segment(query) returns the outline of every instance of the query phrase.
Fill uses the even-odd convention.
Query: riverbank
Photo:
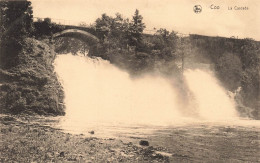
[[[196,123],[187,125],[162,127],[154,130],[151,134],[144,136],[137,130],[131,131],[120,136],[119,132],[113,131],[118,137],[97,136],[99,131],[93,131],[77,134],[71,134],[56,127],[50,127],[54,125],[57,119],[52,117],[34,116],[26,116],[0,115],[0,162],[85,162],[164,162],[239,162],[259,162],[260,125],[258,121],[242,120],[235,125],[224,122],[216,123]],[[144,126],[143,130],[153,128],[152,126]],[[135,137],[130,133],[134,132]],[[129,125],[129,129],[134,127]]]
[[[0,126],[1,130],[0,137],[0,162],[169,162],[169,157],[165,155],[158,153],[158,149],[151,146],[141,146],[134,143],[112,138],[108,138],[104,139],[95,137],[94,134],[89,136],[79,135],[73,135],[68,133],[64,133],[62,130],[42,125],[38,123],[34,123],[34,117],[24,116],[16,117],[18,116],[0,115]]]
[[[44,41],[40,41],[32,38],[25,38],[21,45],[21,49],[18,53],[17,59],[13,59],[16,64],[12,67],[0,69],[0,113],[4,113],[17,114],[26,113],[31,115],[35,114],[42,115],[65,115],[65,107],[63,101],[64,97],[64,93],[63,88],[58,80],[57,76],[54,72],[54,67],[53,63],[56,57],[53,47],[48,42],[48,40]]]

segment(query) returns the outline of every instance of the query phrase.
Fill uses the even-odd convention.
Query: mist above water
[[[185,80],[185,84],[190,95],[190,101],[179,100],[178,92],[171,80],[158,75],[147,75],[141,78],[132,79],[127,72],[124,72],[108,62],[101,59],[94,59],[67,54],[58,56],[55,62],[55,69],[59,76],[65,90],[66,118],[69,123],[78,123],[82,125],[89,123],[101,122],[120,123],[149,124],[159,124],[157,125],[173,124],[186,119],[186,115],[182,111],[183,107],[188,107],[193,113],[195,109],[196,114],[192,118],[197,119],[214,120],[236,118],[237,116],[234,102],[227,95],[225,91],[219,84],[212,74],[199,70],[189,70],[184,73]]]

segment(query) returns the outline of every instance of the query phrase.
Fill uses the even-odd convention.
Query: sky
[[[217,36],[245,38],[251,38],[260,41],[260,0],[31,0],[35,17],[40,17],[42,18],[49,17],[53,19],[63,19],[62,21],[67,20],[66,23],[77,24],[80,22],[84,22],[88,24],[93,24],[97,18],[101,16],[101,14],[105,13],[110,16],[114,16],[117,12],[123,15],[124,18],[129,18],[131,19],[136,9],[138,9],[143,17],[143,20],[146,25],[146,30],[165,28],[170,31],[173,30],[180,33],[187,34],[197,34],[213,36]],[[202,8],[202,12],[196,14],[193,10],[195,5],[200,5]],[[237,10],[239,7],[246,7],[246,10]]]

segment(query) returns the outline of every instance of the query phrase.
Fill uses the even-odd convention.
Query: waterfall
[[[183,105],[178,98],[178,92],[170,80],[158,75],[147,75],[140,78],[131,78],[127,72],[123,71],[106,61],[101,59],[95,59],[68,54],[58,56],[55,62],[55,69],[62,83],[65,90],[66,117],[70,122],[79,123],[83,126],[87,123],[93,122],[128,123],[153,124],[166,124],[178,122],[186,116],[181,112]],[[189,108],[196,110],[197,114],[195,118],[208,120],[217,119],[226,119],[233,118],[237,116],[234,103],[228,96],[225,91],[220,85],[214,75],[201,70],[187,70],[184,74],[184,83],[191,95],[192,102]]]
[[[219,82],[218,81],[214,76],[212,73],[196,69],[197,70],[188,70],[184,72],[184,77],[189,89],[193,96],[194,100],[194,105],[195,109],[197,109],[199,116],[207,120],[221,120],[232,119],[237,118],[237,115],[234,100],[228,96],[226,91],[221,87]]]

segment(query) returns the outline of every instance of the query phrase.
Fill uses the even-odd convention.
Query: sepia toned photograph
[[[152,162],[179,163],[256,163],[260,161],[260,0],[82,0],[0,0],[0,163],[125,163],[148,163]]]

